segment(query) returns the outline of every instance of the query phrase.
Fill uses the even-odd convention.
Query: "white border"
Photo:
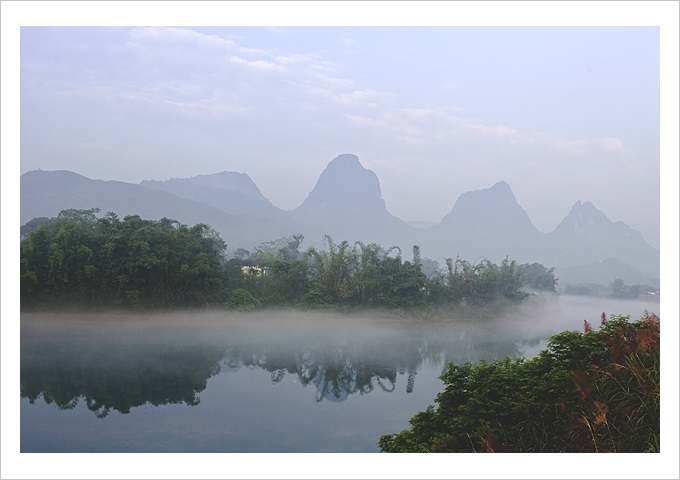
[[[24,2],[1,3],[2,67],[2,139],[1,146],[2,190],[2,337],[2,397],[1,478],[396,478],[678,478],[678,270],[678,165],[680,156],[678,150],[678,57],[678,2],[364,2]],[[447,456],[379,455],[300,454],[290,455],[232,454],[215,455],[127,454],[19,454],[18,348],[19,330],[18,234],[19,216],[19,30],[21,25],[230,25],[318,25],[335,26],[358,25],[476,25],[611,26],[661,26],[661,215],[663,353],[662,454],[649,458],[632,455],[560,457],[553,455],[533,456],[530,462],[517,455],[474,457],[470,455]]]

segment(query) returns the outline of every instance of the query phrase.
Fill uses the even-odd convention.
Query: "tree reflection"
[[[87,408],[100,418],[105,418],[113,409],[126,415],[134,406],[180,404],[195,406],[200,403],[199,393],[206,388],[208,379],[224,370],[231,371],[244,367],[269,371],[273,385],[282,382],[287,374],[295,376],[302,386],[315,388],[315,401],[342,402],[351,395],[365,395],[377,390],[388,393],[400,390],[411,394],[416,387],[416,373],[426,364],[439,365],[443,370],[447,362],[462,363],[476,360],[519,356],[518,339],[510,335],[501,340],[491,341],[473,330],[449,325],[419,326],[397,325],[385,330],[340,330],[329,328],[310,336],[301,328],[295,337],[285,335],[269,323],[267,336],[261,329],[236,325],[217,327],[200,337],[187,336],[191,326],[166,336],[122,326],[112,335],[94,328],[88,330],[95,333],[72,335],[73,329],[59,327],[58,320],[53,320],[46,334],[44,327],[31,328],[30,321],[26,329],[22,317],[21,362],[21,396],[34,404],[39,397],[63,410],[73,409],[82,398]],[[406,374],[405,386],[397,381],[398,376]]]
[[[215,347],[197,346],[157,345],[145,342],[131,345],[120,342],[104,342],[80,343],[65,339],[34,339],[21,339],[21,397],[34,404],[41,395],[45,402],[63,410],[73,409],[82,397],[87,408],[100,418],[105,418],[113,409],[127,415],[133,407],[146,405],[184,404],[195,407],[200,401],[199,393],[205,389],[209,378],[219,373],[223,350]]]

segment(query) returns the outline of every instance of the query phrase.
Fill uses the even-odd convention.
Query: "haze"
[[[357,154],[366,168],[377,172],[388,211],[405,221],[439,222],[461,193],[507,181],[539,231],[552,231],[576,200],[591,201],[614,221],[621,220],[641,232],[650,244],[659,249],[660,107],[660,29],[656,27],[222,27],[218,28],[154,27],[110,28],[88,27],[21,27],[21,171],[66,169],[96,179],[136,182],[232,171],[247,173],[270,200],[283,210],[299,207],[328,161],[344,152]]]

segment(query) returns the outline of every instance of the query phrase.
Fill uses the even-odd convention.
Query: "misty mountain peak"
[[[175,178],[164,181],[146,180],[139,184],[142,186],[168,192],[183,198],[207,204],[228,213],[236,215],[250,215],[278,221],[282,220],[285,214],[264,197],[258,187],[247,174],[230,171],[224,171],[219,173],[195,176],[190,178]]]
[[[572,265],[587,265],[599,260],[611,257],[623,259],[632,266],[656,278],[659,274],[659,252],[647,244],[640,232],[631,228],[621,221],[613,222],[590,202],[583,202],[577,201],[573,206],[570,212],[550,234],[551,241],[557,254],[554,261],[557,266],[566,264],[565,259],[569,259]]]
[[[536,231],[526,212],[518,203],[508,183],[501,180],[489,188],[463,193],[457,200],[451,212],[442,219],[441,225],[450,228],[454,228],[458,230],[483,229],[490,232],[504,229]]]
[[[313,205],[317,208],[348,209],[385,209],[384,202],[381,197],[380,185],[377,175],[373,172],[364,168],[355,154],[342,154],[330,162],[320,176],[314,188],[307,198],[299,208],[304,210]]]
[[[341,154],[334,159],[327,165],[326,169],[327,171],[340,170],[351,170],[360,171],[362,170],[367,171],[363,166],[356,155],[352,154]]]
[[[332,160],[321,174],[315,186],[301,205],[291,213],[300,221],[312,223],[318,226],[320,234],[326,234],[347,240],[357,240],[381,243],[394,242],[396,237],[403,241],[413,228],[390,214],[381,195],[380,183],[376,174],[364,168],[356,155],[343,154]]]
[[[555,230],[565,231],[569,230],[573,235],[582,235],[588,230],[594,228],[604,228],[609,227],[614,224],[603,212],[599,210],[590,202],[583,203],[579,200],[573,206],[569,213],[558,226]]]
[[[489,190],[499,192],[503,192],[510,195],[514,196],[510,187],[508,183],[504,181],[499,181],[490,188]]]
[[[162,190],[171,191],[180,188],[184,188],[188,186],[216,189],[240,193],[255,198],[263,198],[260,190],[248,175],[244,173],[229,171],[224,171],[219,173],[207,175],[200,175],[189,178],[173,178],[165,181],[147,180],[140,182],[141,185]]]

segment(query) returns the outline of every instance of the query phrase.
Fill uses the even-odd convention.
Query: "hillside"
[[[230,250],[240,247],[251,249],[265,239],[277,238],[296,233],[290,229],[271,220],[255,217],[231,215],[212,206],[182,198],[172,194],[139,185],[116,181],[93,180],[68,171],[32,171],[21,176],[21,223],[23,224],[35,217],[56,217],[61,210],[72,208],[81,209],[100,208],[102,212],[114,212],[121,218],[127,215],[138,214],[144,219],[157,220],[163,217],[167,217],[191,226],[197,223],[206,223],[215,229],[227,243]]]
[[[139,182],[141,186],[164,191],[191,200],[212,206],[232,215],[247,215],[265,218],[281,222],[287,219],[285,212],[279,209],[263,196],[259,189],[247,174],[226,171],[210,175],[200,175],[189,178],[176,178],[164,181],[146,180]]]

